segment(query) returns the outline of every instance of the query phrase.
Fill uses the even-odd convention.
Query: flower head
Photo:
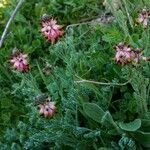
[[[51,97],[50,97],[46,94],[41,94],[35,97],[35,105],[38,106],[39,110],[39,114],[45,117],[46,118],[50,118],[55,114],[56,110],[55,102],[53,102],[51,101]]]
[[[43,34],[48,40],[49,41],[53,43],[54,43],[56,39],[57,39],[61,36],[63,35],[64,31],[62,30],[62,26],[57,24],[57,21],[49,16],[45,14],[46,15],[43,15],[41,22],[42,27],[41,31]]]
[[[55,102],[48,102],[42,105],[42,104],[39,105],[40,111],[39,109],[39,114],[44,116],[45,118],[49,118],[53,116],[55,113],[56,109]]]
[[[147,28],[149,19],[150,17],[150,12],[145,9],[144,8],[141,12],[141,14],[140,12],[137,20],[138,23],[143,24],[144,28]]]
[[[11,59],[10,61],[13,67],[14,68],[18,70],[19,71],[23,72],[27,72],[29,70],[29,66],[27,58],[29,56],[26,54],[22,54],[24,53],[19,52],[19,50],[17,50],[12,54]]]
[[[138,49],[135,50],[131,47],[130,46],[123,43],[120,43],[115,47],[116,51],[115,59],[118,64],[120,64],[124,65],[128,63],[133,63],[131,62],[135,63],[138,63],[141,58],[141,51]]]

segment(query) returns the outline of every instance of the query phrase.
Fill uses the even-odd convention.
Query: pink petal
[[[142,16],[138,18],[138,22],[141,23],[144,21],[144,17]]]
[[[48,111],[44,110],[44,117],[48,117],[49,113]]]
[[[39,114],[42,115],[44,112],[44,106],[40,108]]]
[[[144,28],[146,28],[148,24],[148,20],[146,19],[145,18],[143,22]]]
[[[14,65],[12,65],[16,68],[18,68],[20,64],[19,61],[15,61]]]

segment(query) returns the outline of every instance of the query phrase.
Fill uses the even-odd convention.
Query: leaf
[[[101,96],[98,88],[93,84],[89,83],[86,83],[82,85],[84,87],[92,91],[96,94],[100,96]]]
[[[101,123],[102,118],[105,114],[105,112],[101,109],[102,108],[97,105],[93,103],[84,103],[83,105],[83,109],[84,111],[90,118],[99,123]]]
[[[21,147],[18,145],[20,144],[18,144],[14,142],[13,142],[11,146],[11,150],[21,150]]]
[[[117,132],[116,133],[116,129],[110,129],[112,130],[108,130],[107,134],[108,132],[108,135],[112,136],[116,136],[121,134]]]
[[[145,127],[149,128],[150,126],[150,120],[148,119],[141,119],[142,123],[142,127],[144,127],[145,129]]]
[[[1,108],[7,108],[11,107],[11,99],[9,98],[3,98],[2,100],[1,98],[0,105],[1,103]]]
[[[109,111],[106,111],[104,115],[101,120],[101,123],[107,127],[113,127],[118,128],[116,123],[114,121],[112,117],[112,116]]]
[[[119,131],[119,130],[111,115],[108,111],[104,112],[101,107],[100,107],[97,105],[93,103],[84,103],[83,105],[83,109],[84,111],[90,118],[99,123],[110,129],[111,127],[111,129],[114,128],[118,131]]]
[[[97,150],[114,150],[111,148],[102,147]]]
[[[11,117],[11,113],[9,111],[8,113],[4,112],[6,113],[2,112],[1,119],[1,121],[2,119],[4,123],[8,123],[9,122]]]
[[[127,21],[126,17],[122,11],[120,10],[114,12],[114,17],[115,15],[116,20],[118,23],[120,27],[124,32],[127,38],[128,35],[129,37],[129,33],[127,25]]]
[[[122,130],[129,131],[133,132],[134,131],[138,130],[141,126],[141,119],[135,119],[134,121],[127,123],[120,122],[119,125],[119,126]]]
[[[133,134],[133,135],[136,140],[143,145],[143,146],[148,147],[150,148],[150,132],[146,132],[138,131]]]

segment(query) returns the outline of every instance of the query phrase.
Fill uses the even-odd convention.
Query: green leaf
[[[7,112],[9,113],[3,113],[1,116],[1,121],[2,119],[4,123],[8,123],[10,121],[11,113]]]
[[[142,127],[143,127],[145,131],[145,128],[149,129],[150,125],[150,120],[148,119],[141,119],[142,123]]]
[[[7,98],[3,98],[2,100],[1,98],[0,105],[1,103],[1,108],[7,108],[11,107],[11,99]]]
[[[118,128],[116,123],[114,121],[111,115],[108,111],[104,112],[101,107],[100,107],[97,105],[93,103],[84,103],[83,105],[83,109],[84,111],[90,118],[99,123],[110,129],[111,127],[111,129],[114,128],[118,131],[119,131],[119,128]]]
[[[13,142],[11,146],[11,150],[21,150],[21,146],[20,148],[19,144]]]
[[[116,129],[110,129],[112,130],[108,130],[107,134],[108,132],[108,135],[112,136],[116,136],[121,134],[117,132],[116,133]]]
[[[97,150],[114,150],[111,148],[102,147]]]
[[[133,134],[133,135],[136,140],[143,145],[143,146],[148,147],[150,148],[150,132],[146,132],[138,131]]]
[[[93,103],[84,103],[83,105],[83,109],[84,111],[90,118],[99,123],[101,123],[102,119],[102,118],[105,114],[105,112],[101,109],[102,108],[97,105]]]
[[[114,121],[112,117],[112,116],[109,111],[106,111],[101,120],[101,123],[107,127],[113,127],[118,128],[116,123]]]
[[[138,130],[141,126],[141,119],[135,119],[134,121],[127,123],[120,122],[119,125],[119,126],[122,130],[129,131],[133,132],[134,131]]]

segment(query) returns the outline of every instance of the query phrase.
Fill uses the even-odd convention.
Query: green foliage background
[[[120,8],[116,10],[113,7],[113,0],[108,0],[108,4],[111,9],[106,11],[101,0],[42,0],[44,1],[36,0],[32,1],[26,0],[21,8],[12,24],[4,44],[0,51],[0,136],[0,150],[20,150],[24,149],[31,150],[42,150],[49,149],[53,150],[70,149],[86,150],[90,149],[103,150],[142,150],[150,148],[150,131],[149,127],[150,123],[149,96],[150,86],[149,84],[150,70],[149,62],[142,62],[139,64],[124,66],[120,66],[115,63],[113,59],[115,55],[114,46],[122,41],[127,43],[136,48],[144,49],[143,54],[148,57],[150,56],[150,37],[150,27],[143,29],[142,25],[137,25],[135,21],[139,11],[145,7],[149,8],[150,4],[149,0],[122,0]],[[40,32],[40,18],[45,13],[49,14],[57,19],[59,23],[64,25],[65,35],[53,45],[45,40]],[[51,119],[46,119],[40,116],[37,109],[34,105],[34,98],[41,93],[48,93],[57,104],[57,114]],[[11,53],[14,46],[29,54],[30,64],[30,72],[24,74],[13,70],[9,63]],[[10,16],[18,1],[14,0],[2,1],[0,3],[6,3],[0,9],[0,36]],[[103,23],[80,24],[82,22],[90,21],[101,16],[110,11],[115,18],[113,22],[107,24]],[[83,79],[98,81],[111,84],[108,85],[98,85],[90,83],[78,83],[74,82]],[[52,64],[53,68],[50,75],[46,75],[43,71],[45,67],[46,63]],[[129,81],[127,85],[114,85]],[[78,26],[69,26],[67,25],[79,23]]]

